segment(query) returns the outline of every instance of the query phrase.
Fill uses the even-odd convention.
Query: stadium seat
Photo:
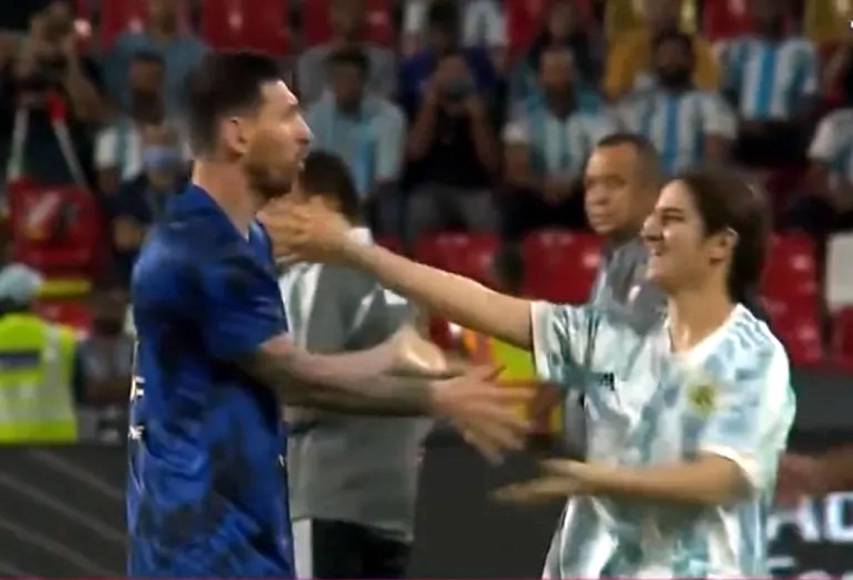
[[[290,47],[289,14],[286,3],[279,0],[206,0],[202,3],[201,30],[204,39],[216,49],[234,49],[241,48],[258,50],[273,55],[285,55]]]
[[[401,255],[405,254],[404,244],[400,238],[393,236],[380,236],[375,239],[376,244],[393,252]]]
[[[364,40],[390,47],[394,47],[396,40],[393,18],[393,4],[391,0],[365,0],[366,12],[366,28],[364,32]],[[330,39],[332,33],[330,19],[330,0],[303,0],[302,5],[302,17],[304,41],[305,46],[309,47],[324,43]]]
[[[761,292],[774,330],[788,349],[792,362],[801,365],[812,365],[821,362],[824,356],[821,336],[818,273],[815,245],[810,238],[799,234],[775,236],[770,249],[767,266],[761,288]]]
[[[703,32],[709,41],[716,42],[728,40],[751,31],[752,25],[747,0],[705,0],[703,7]]]
[[[424,235],[416,243],[414,256],[416,260],[451,272],[469,277],[485,284],[491,284],[492,280],[491,270],[493,258],[501,243],[499,237],[491,234],[441,233]]]
[[[853,307],[853,233],[833,235],[828,242],[827,247],[825,290],[827,306],[831,312]]]
[[[9,185],[9,198],[14,258],[40,271],[48,276],[63,277],[95,277],[105,260],[106,245],[103,241],[103,226],[101,213],[93,196],[86,190],[76,186],[40,186],[25,181]]]
[[[92,323],[92,313],[85,300],[86,299],[70,300],[39,300],[35,306],[35,311],[42,317],[51,322],[66,325],[81,334],[87,334],[91,331]]]
[[[602,244],[601,238],[593,234],[573,232],[562,230],[545,230],[529,234],[522,244],[522,250],[525,261],[525,293],[531,297],[557,302],[580,304],[587,301],[596,276]]]
[[[846,308],[838,313],[835,317],[833,323],[832,352],[832,361],[846,371],[853,372],[853,308]]]

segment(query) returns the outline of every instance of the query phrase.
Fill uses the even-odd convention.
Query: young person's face
[[[646,220],[642,234],[649,252],[647,276],[662,287],[670,295],[687,289],[705,286],[710,277],[721,269],[727,272],[731,258],[732,244],[728,231],[707,235],[692,193],[684,182],[674,181],[667,185],[662,191],[654,210]]]

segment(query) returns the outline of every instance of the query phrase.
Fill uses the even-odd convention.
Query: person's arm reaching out
[[[470,279],[417,263],[375,245],[364,245],[349,237],[347,224],[338,216],[319,205],[280,204],[275,211],[263,215],[262,219],[273,240],[277,257],[291,261],[299,260],[340,263],[367,271],[376,276],[382,285],[408,297],[413,301],[467,328],[493,336],[522,348],[531,349],[531,302],[495,292]]]

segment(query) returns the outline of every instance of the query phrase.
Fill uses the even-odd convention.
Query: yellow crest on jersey
[[[690,388],[688,395],[688,399],[692,408],[700,415],[708,416],[715,411],[717,402],[717,392],[716,388],[709,384],[700,384]]]

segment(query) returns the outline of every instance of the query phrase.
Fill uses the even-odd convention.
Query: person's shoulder
[[[749,309],[742,305],[738,305],[731,324],[728,330],[728,338],[736,351],[736,366],[754,370],[766,370],[783,364],[786,368],[788,364],[788,358],[785,348],[766,323],[753,314]]]

